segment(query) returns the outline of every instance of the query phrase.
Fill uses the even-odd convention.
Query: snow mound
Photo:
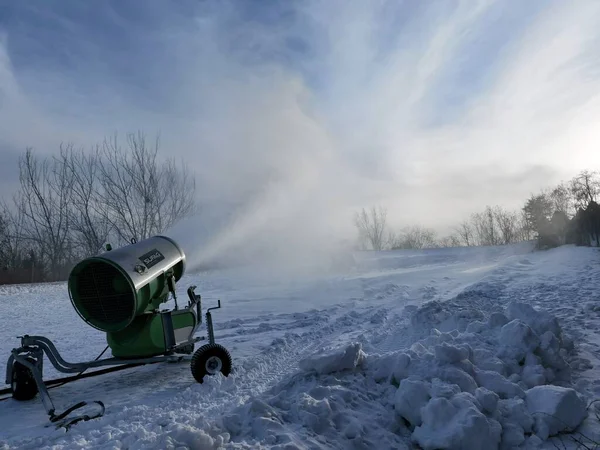
[[[497,447],[499,442],[502,429],[499,423],[492,419],[488,420],[479,410],[475,404],[468,398],[458,398],[458,394],[451,400],[441,397],[431,399],[422,409],[423,425],[415,428],[413,439],[424,449],[432,449],[451,448],[471,450]]]
[[[538,386],[529,390],[526,397],[526,403],[529,411],[535,418],[535,431],[543,440],[562,431],[574,429],[584,420],[587,414],[585,402],[574,389],[567,388],[556,386],[547,385],[545,386]]]
[[[316,357],[311,357],[300,361],[299,365],[302,370],[309,371],[313,371],[319,374],[327,374],[340,371],[348,370],[352,370],[362,365],[365,358],[365,354],[360,343],[356,343],[351,345],[350,345],[342,352]]]
[[[368,357],[369,367],[378,381],[389,381],[399,386],[396,394],[395,413],[407,422],[412,431],[412,440],[424,449],[457,448],[511,448],[525,444],[528,439],[539,441],[566,430],[572,430],[581,424],[587,414],[584,400],[571,388],[547,385],[554,382],[566,385],[570,382],[570,369],[565,359],[569,343],[565,340],[557,319],[544,311],[537,311],[529,305],[513,302],[504,311],[491,314],[485,323],[477,313],[476,319],[467,324],[462,322],[462,331],[443,332],[436,328],[431,329],[430,335],[413,344],[409,350],[392,355]],[[440,324],[460,324],[465,311],[458,317],[446,314],[441,304],[435,303],[413,311],[412,324],[434,321]]]
[[[294,378],[276,387],[264,401],[244,406],[239,412],[224,418],[223,425],[234,443],[237,436],[249,436],[248,429],[261,442],[277,448],[310,448],[326,442],[338,442],[341,448],[408,448],[411,442],[424,449],[495,449],[535,447],[551,436],[577,428],[587,416],[585,402],[577,392],[569,387],[570,371],[565,359],[568,352],[560,325],[555,317],[520,303],[511,303],[503,312],[496,311],[486,318],[477,314],[474,319],[458,328],[446,332],[432,327],[429,335],[415,342],[409,349],[383,354],[366,354],[359,342],[303,359],[299,365],[301,370]],[[413,324],[428,322],[461,323],[456,317],[449,316],[437,301],[411,311]],[[468,316],[463,310],[458,319]]]
[[[314,448],[330,448],[329,444],[336,442],[336,448],[380,448],[380,442],[387,442],[386,448],[409,449],[405,442],[407,437],[397,432],[392,403],[396,387],[388,383],[377,383],[374,378],[366,375],[366,357],[360,344],[352,344],[346,347],[304,360],[299,364],[304,368],[292,378],[277,385],[260,399],[254,399],[221,419],[221,426],[231,439],[232,448],[268,448],[280,450],[290,450]]]

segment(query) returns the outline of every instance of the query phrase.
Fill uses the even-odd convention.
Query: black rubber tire
[[[30,369],[17,361],[15,361],[13,365],[12,377],[13,379],[11,387],[12,389],[12,396],[15,400],[22,401],[32,400],[38,393],[38,388],[34,377]],[[27,358],[27,360],[33,364],[36,362],[34,358]]]
[[[194,378],[198,383],[203,383],[205,375],[213,375],[220,371],[226,377],[230,374],[232,366],[232,359],[228,350],[221,345],[216,343],[214,344],[207,344],[199,348],[194,354],[191,360],[191,371]],[[214,365],[215,366],[211,369],[210,365]]]

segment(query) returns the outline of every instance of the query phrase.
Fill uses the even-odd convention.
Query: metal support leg
[[[24,355],[18,353],[13,350],[13,354],[11,355],[12,361],[10,365],[11,367],[10,381],[12,385],[12,369],[15,361],[28,368],[31,372],[36,382],[41,399],[46,411],[51,418],[55,412],[55,407],[50,397],[45,384],[43,381],[42,373],[40,370],[40,362],[43,358],[43,352],[39,349],[34,349],[29,353],[36,359],[36,363],[32,364]],[[8,375],[7,380],[8,382]]]
[[[221,308],[221,303],[219,299],[218,302],[218,307],[208,308],[206,314],[207,330],[209,342],[210,344],[214,344],[215,342],[214,331],[212,320],[211,310],[217,309]]]
[[[192,305],[196,305],[196,312],[198,324],[202,324],[202,315],[201,306],[202,302],[201,299],[201,295],[195,294],[195,290],[197,286],[193,285],[188,288],[187,293],[189,298],[188,307],[192,307]]]
[[[165,347],[167,351],[171,351],[176,344],[175,339],[173,323],[171,311],[168,311],[161,313],[163,324],[164,335],[165,343]]]

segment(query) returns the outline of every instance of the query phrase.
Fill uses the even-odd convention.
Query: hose
[[[46,389],[50,389],[62,386],[67,383],[69,382],[78,380],[89,367],[87,367],[79,373],[72,379],[67,380],[59,384],[53,385]],[[108,344],[105,348],[93,361],[97,361],[106,351],[109,347]]]

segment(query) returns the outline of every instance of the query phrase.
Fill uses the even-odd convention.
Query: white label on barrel
[[[142,261],[147,268],[151,268],[152,267],[161,261],[165,259],[165,257],[156,249],[154,249],[138,258],[141,262]]]

